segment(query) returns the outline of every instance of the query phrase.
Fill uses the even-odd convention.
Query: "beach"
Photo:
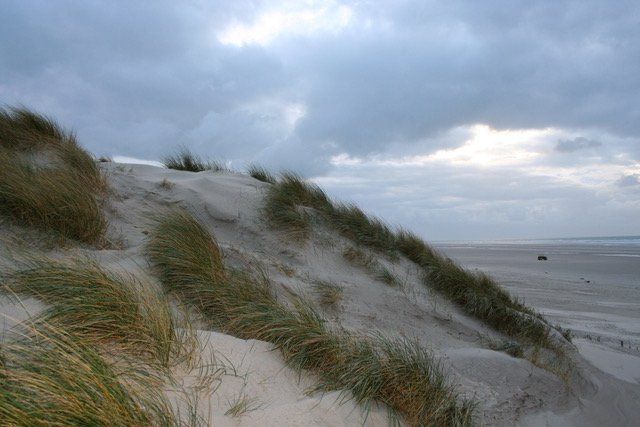
[[[551,322],[571,330],[574,343],[584,357],[601,370],[621,380],[635,384],[640,384],[640,237],[598,238],[477,242],[441,242],[434,245],[448,256],[470,269],[487,273],[493,277],[514,295],[543,314]],[[547,261],[537,260],[540,255],[547,256]]]

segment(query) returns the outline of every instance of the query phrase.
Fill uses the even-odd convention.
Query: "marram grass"
[[[473,403],[459,398],[447,381],[441,368],[431,355],[414,342],[390,340],[375,336],[361,337],[342,330],[329,330],[320,316],[303,301],[296,300],[291,308],[279,302],[272,293],[268,281],[264,278],[226,269],[223,264],[220,250],[215,240],[200,223],[184,211],[175,210],[158,217],[147,246],[148,257],[166,288],[199,309],[214,326],[226,332],[245,339],[260,339],[271,343],[280,350],[286,362],[295,369],[307,369],[319,376],[318,390],[347,390],[357,402],[368,408],[374,400],[387,404],[393,412],[400,414],[410,425],[468,425],[472,423]]]
[[[467,313],[487,323],[499,331],[532,344],[549,346],[549,326],[542,317],[512,297],[488,276],[473,274],[437,252],[416,235],[405,230],[394,231],[382,221],[368,216],[356,206],[333,203],[320,187],[305,181],[296,174],[286,173],[268,190],[264,209],[267,222],[275,227],[287,230],[295,236],[303,239],[309,237],[312,226],[312,210],[314,215],[355,243],[377,251],[392,259],[401,254],[423,269],[425,286],[433,287],[460,306]],[[344,254],[351,260],[353,254]]]
[[[45,231],[52,231],[67,238],[89,243],[100,243],[107,228],[107,222],[103,214],[101,206],[94,193],[86,187],[87,182],[84,176],[68,169],[38,169],[19,159],[7,151],[0,149],[0,213],[12,218],[20,224],[35,227]]]
[[[277,180],[275,176],[269,172],[266,168],[253,164],[248,167],[248,172],[250,176],[256,179],[266,183],[275,184]]]
[[[94,159],[78,145],[75,136],[50,119],[25,109],[0,110],[0,213],[14,219],[20,224],[54,232],[68,238],[91,244],[102,243],[107,224],[98,199],[106,193],[107,185]]]
[[[216,161],[206,160],[190,151],[186,147],[182,147],[175,153],[167,155],[162,158],[162,163],[166,168],[171,169],[193,172],[200,172],[209,170],[218,172],[219,171],[223,172],[228,170],[226,166],[221,163]]]
[[[101,355],[91,343],[64,330],[45,323],[41,323],[36,326],[28,326],[22,337],[4,343],[0,348],[0,416],[2,426],[127,426],[160,425],[171,426],[179,424],[170,406],[159,390],[160,379],[140,366],[113,362]]]
[[[167,366],[180,357],[185,351],[168,303],[164,295],[160,295],[148,284],[144,284],[130,274],[116,274],[105,270],[94,261],[84,259],[71,262],[54,261],[44,258],[32,258],[19,270],[7,275],[5,288],[18,295],[28,295],[42,300],[48,307],[39,317],[38,322],[45,322],[62,327],[67,331],[104,347],[141,357],[152,363]]]

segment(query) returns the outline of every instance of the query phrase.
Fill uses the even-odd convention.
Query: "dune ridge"
[[[0,415],[17,425],[56,420],[62,424],[105,423],[128,425],[448,425],[579,424],[593,418],[583,402],[594,401],[594,409],[605,406],[601,390],[618,390],[621,409],[608,414],[622,425],[632,419],[628,409],[637,393],[591,367],[571,344],[569,334],[511,296],[489,277],[466,271],[408,231],[393,228],[354,206],[333,201],[318,187],[290,172],[278,175],[253,164],[245,175],[182,150],[166,158],[169,168],[98,161],[80,147],[74,137],[51,120],[25,110],[13,110],[0,116],[0,159],[8,166],[13,157],[30,174],[22,187],[15,185],[20,179],[0,175],[0,200],[11,201],[13,208],[1,210],[0,243],[3,327],[0,368]],[[84,181],[81,204],[55,196],[66,188],[46,185],[52,196],[35,205],[20,195],[35,191],[50,171]],[[106,381],[104,406],[96,406],[101,381]],[[19,356],[32,351],[34,359]]]

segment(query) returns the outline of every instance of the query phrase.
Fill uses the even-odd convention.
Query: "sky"
[[[411,229],[431,240],[462,240],[640,234],[640,4],[636,1],[401,0],[359,1],[230,1],[4,0],[0,12],[0,103],[6,106],[23,105],[49,115],[76,131],[81,143],[96,155],[156,161],[183,144],[197,154],[224,161],[239,171],[254,162],[276,170],[294,170],[323,186],[333,198],[358,203],[365,211]]]

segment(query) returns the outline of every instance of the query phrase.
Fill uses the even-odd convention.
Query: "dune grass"
[[[294,239],[307,239],[311,230],[311,217],[304,207],[312,208],[322,213],[331,207],[331,202],[322,189],[314,184],[308,184],[300,177],[294,173],[284,172],[275,185],[270,187],[266,197],[264,213],[268,222],[276,227],[286,229]]]
[[[31,226],[47,231],[52,231],[64,237],[91,244],[101,243],[107,227],[107,222],[103,214],[100,203],[95,194],[88,188],[85,176],[66,169],[38,169],[19,159],[5,150],[0,150],[0,213],[13,219],[22,225]]]
[[[535,345],[549,346],[549,326],[541,316],[514,298],[487,275],[474,273],[464,269],[455,262],[439,253],[414,234],[403,230],[398,233],[397,238],[399,251],[409,259],[423,268],[425,272],[425,284],[434,288],[460,306],[466,313],[484,321],[497,330],[510,336]]]
[[[228,171],[228,167],[217,161],[207,160],[193,153],[187,147],[182,147],[175,153],[167,155],[160,160],[166,168],[171,169],[194,172],[200,172],[209,170],[218,172]]]
[[[199,222],[184,211],[176,210],[160,215],[147,243],[147,253],[162,282],[167,289],[198,308],[214,327],[243,339],[260,339],[271,343],[280,350],[286,362],[294,369],[306,369],[315,372],[321,378],[317,390],[348,390],[357,402],[369,407],[374,400],[384,403],[401,415],[412,425],[467,425],[472,423],[473,405],[467,401],[460,403],[437,363],[431,355],[415,344],[410,345],[402,341],[385,340],[379,337],[359,337],[342,330],[336,331],[329,330],[320,316],[302,300],[295,300],[291,308],[279,302],[272,293],[267,279],[225,268],[216,241]]]
[[[131,275],[117,274],[107,271],[91,260],[79,260],[72,262],[55,261],[44,258],[37,258],[26,262],[22,269],[9,274],[4,288],[19,295],[27,295],[38,298],[49,306],[36,321],[57,325],[86,340],[136,356],[140,356],[161,366],[167,366],[184,352],[167,300]]]
[[[0,350],[1,359],[0,370],[0,417],[2,425],[21,426],[104,426],[179,425],[171,409],[160,392],[153,392],[158,389],[154,376],[142,368],[131,365],[125,367],[102,356],[92,344],[79,337],[47,324],[42,323],[28,328],[21,338],[3,344]]]
[[[342,299],[344,290],[341,286],[334,283],[323,281],[319,281],[314,284],[314,290],[319,299],[321,304],[325,306],[329,306],[333,307]]]
[[[323,190],[316,185],[305,181],[297,175],[286,172],[270,189],[266,197],[264,210],[267,222],[273,226],[287,230],[296,236],[303,239],[309,236],[312,227],[310,209],[327,224],[355,243],[377,251],[393,260],[400,253],[423,269],[425,286],[432,287],[456,303],[467,313],[487,323],[499,331],[532,344],[549,346],[549,325],[536,313],[512,297],[488,276],[471,273],[439,253],[414,234],[405,230],[394,231],[382,221],[368,216],[356,206],[333,203]],[[357,254],[352,250],[346,257],[357,263]]]
[[[0,213],[15,220],[22,225],[31,226],[56,233],[64,237],[91,244],[101,244],[108,225],[101,209],[100,197],[106,193],[107,184],[94,159],[78,145],[75,136],[50,119],[25,109],[0,110]]]
[[[248,171],[249,175],[254,178],[266,183],[275,184],[277,180],[276,181],[276,177],[263,167],[253,164],[249,166]]]

